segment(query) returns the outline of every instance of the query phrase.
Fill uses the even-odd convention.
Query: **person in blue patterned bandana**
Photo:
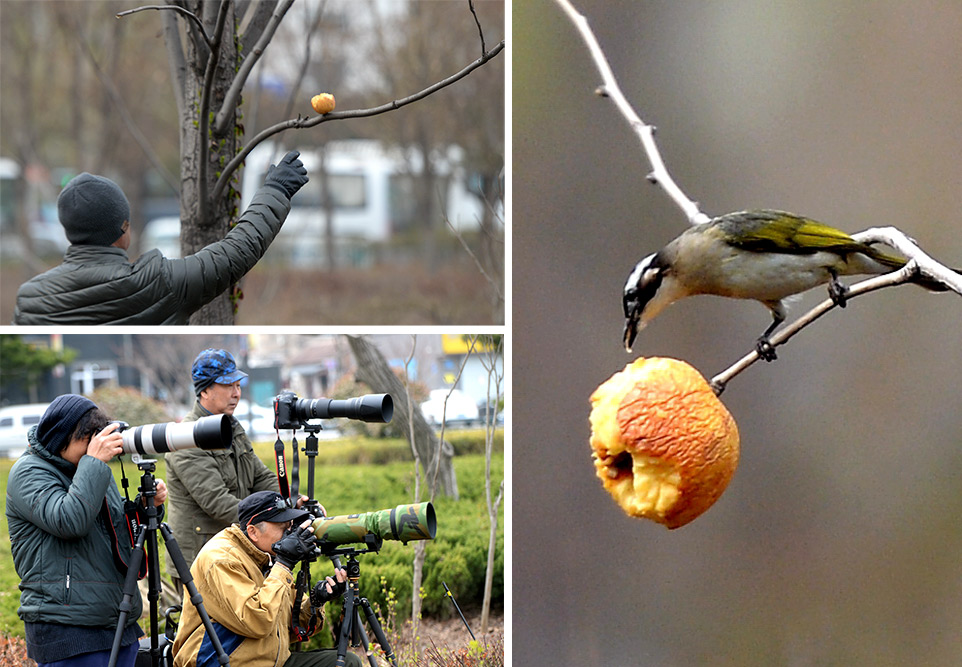
[[[238,520],[237,508],[240,500],[257,491],[278,491],[278,477],[256,456],[244,427],[233,415],[249,375],[238,369],[234,357],[224,349],[206,349],[197,356],[192,365],[192,380],[196,399],[192,409],[184,418],[185,422],[195,421],[204,416],[222,414],[230,416],[233,433],[231,448],[207,450],[196,448],[183,449],[166,455],[169,496],[168,522],[189,567],[203,545],[216,534]],[[171,560],[167,558],[167,569],[179,594],[183,594],[182,585]]]

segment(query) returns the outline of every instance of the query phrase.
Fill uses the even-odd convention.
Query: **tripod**
[[[339,556],[343,555],[348,557],[346,568],[348,583],[343,599],[343,616],[338,636],[336,667],[344,667],[348,644],[360,646],[364,649],[371,667],[378,667],[377,659],[369,652],[369,638],[361,621],[359,608],[364,610],[366,619],[385,655],[393,667],[397,667],[396,657],[377,617],[367,598],[361,597],[359,588],[360,566],[357,556],[361,554],[376,552],[380,549],[380,539],[369,535],[368,549],[363,551],[352,548],[335,549],[323,554],[331,558],[336,569],[341,567]]]
[[[145,510],[146,522],[138,525],[136,532],[136,541],[124,584],[124,595],[119,606],[120,614],[115,634],[108,667],[116,667],[121,641],[127,618],[132,608],[131,602],[134,596],[140,594],[137,585],[137,578],[141,563],[146,552],[148,567],[148,597],[150,608],[150,658],[152,667],[160,667],[163,648],[159,647],[158,604],[161,588],[158,552],[157,531],[159,530],[180,578],[189,594],[189,599],[196,607],[216,652],[220,665],[229,665],[229,660],[212,625],[182,553],[167,524],[159,521],[159,513],[153,502],[156,492],[156,483],[154,475],[156,460],[144,459],[138,454],[132,454],[131,458],[142,472],[139,490]]]

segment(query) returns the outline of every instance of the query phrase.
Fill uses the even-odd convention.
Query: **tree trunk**
[[[411,425],[408,416],[407,393],[399,378],[395,375],[379,350],[363,336],[346,336],[357,363],[357,379],[371,387],[373,391],[390,393],[395,403],[393,417],[403,433],[411,433]],[[412,409],[414,441],[412,445],[418,453],[428,482],[432,491],[437,488],[435,481],[437,479],[444,494],[458,499],[457,482],[453,465],[453,447],[446,441],[439,442],[437,435],[419,409]]]
[[[233,185],[218,202],[209,198],[223,167],[238,152],[238,133],[236,111],[224,136],[212,136],[212,123],[201,123],[200,109],[209,49],[195,31],[189,31],[186,47],[186,67],[184,85],[184,108],[181,113],[181,249],[184,256],[195,253],[207,245],[225,237],[238,213],[240,193]],[[210,95],[209,114],[210,119],[221,106],[239,65],[235,9],[232,2],[227,17]],[[229,325],[234,323],[234,308],[231,298],[232,289],[218,296],[191,317],[190,324],[203,325]],[[191,0],[186,4],[188,9],[203,19],[207,33],[214,34],[219,3],[205,3],[198,0]],[[202,219],[200,176],[200,161],[205,140],[209,146],[206,187],[208,202],[207,220]],[[204,126],[208,129],[208,138],[201,135]],[[240,175],[235,173],[235,185]]]

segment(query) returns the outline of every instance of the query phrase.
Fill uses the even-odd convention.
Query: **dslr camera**
[[[274,397],[275,430],[283,430],[304,428],[311,419],[321,419],[344,418],[373,423],[389,423],[393,415],[393,398],[388,394],[372,394],[340,400],[323,398],[309,399],[299,398],[294,392],[286,391]]]

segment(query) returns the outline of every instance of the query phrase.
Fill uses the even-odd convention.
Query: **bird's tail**
[[[887,254],[877,250],[871,246],[867,246],[867,251],[863,253],[879,264],[892,271],[900,269],[907,263],[906,259]],[[917,275],[912,282],[922,287],[931,291],[940,292],[948,291],[948,289],[944,284],[921,275]],[[950,269],[956,273],[962,275],[962,269]]]

